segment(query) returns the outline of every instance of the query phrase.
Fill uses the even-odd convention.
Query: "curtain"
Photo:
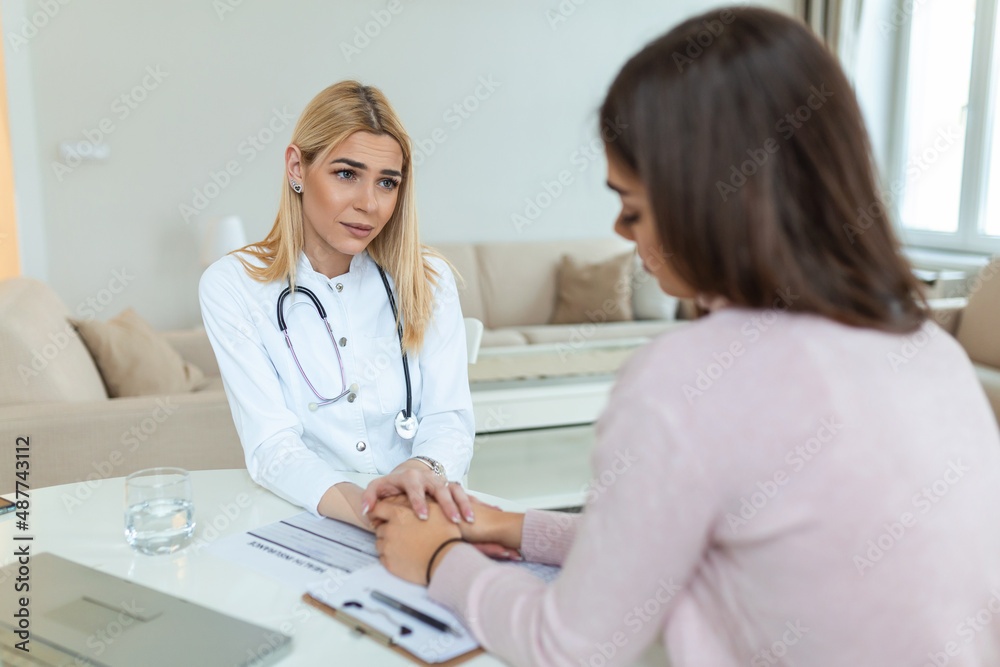
[[[838,58],[849,79],[853,83],[864,0],[796,0],[796,9],[798,16],[808,24]]]

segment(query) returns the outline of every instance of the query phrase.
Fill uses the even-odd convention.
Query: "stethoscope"
[[[283,300],[292,293],[291,287],[286,287],[280,294],[277,301],[277,317],[279,328],[283,334],[297,367],[306,383],[319,401],[310,403],[309,408],[312,412],[322,406],[331,404],[347,395],[359,391],[356,382],[348,388],[344,367],[337,343],[328,322],[326,312],[319,300],[312,291],[305,287],[296,284],[295,290],[309,298],[317,310],[326,327],[337,356],[342,382],[342,392],[331,398],[326,398],[321,395],[309,380],[298,359],[288,333],[283,313]],[[406,407],[397,414],[394,422],[395,430],[400,437],[408,440],[414,438],[419,423],[412,413],[412,391],[406,351],[402,348],[403,331],[392,291],[385,273],[381,266],[376,265],[383,282],[391,308],[394,320],[397,320],[397,332],[400,345],[406,389]]]

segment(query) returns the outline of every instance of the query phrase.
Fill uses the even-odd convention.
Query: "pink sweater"
[[[966,354],[950,336],[931,322],[914,335],[901,336],[843,326],[815,316],[724,308],[685,328],[663,335],[635,354],[621,371],[607,408],[599,420],[586,509],[581,515],[528,511],[522,536],[525,559],[563,565],[561,576],[549,585],[514,567],[493,563],[467,544],[454,547],[441,562],[428,593],[460,614],[484,647],[515,665],[595,666],[626,664],[661,639],[675,667],[757,665],[851,666],[1000,665],[1000,441],[997,424]]]

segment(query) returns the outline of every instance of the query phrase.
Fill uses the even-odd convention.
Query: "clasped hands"
[[[456,537],[469,542],[487,556],[508,560],[521,560],[516,546],[499,541],[496,531],[502,516],[508,513],[470,497],[471,502],[476,505],[476,520],[472,523],[467,522],[453,523],[446,515],[441,504],[433,501],[426,503],[427,519],[421,519],[411,506],[406,495],[394,495],[379,500],[368,514],[376,534],[376,547],[381,562],[389,572],[405,580],[422,585],[429,585],[429,578],[454,544],[447,545],[434,557],[433,570],[429,569],[430,561],[442,544]]]
[[[506,513],[494,506],[486,504],[466,494],[461,484],[436,477],[423,463],[408,461],[386,476],[371,483],[362,496],[362,512],[376,532],[376,547],[383,565],[393,574],[405,580],[422,585],[428,584],[428,564],[439,547],[448,540],[458,537],[471,543],[488,557],[519,561],[520,534],[500,535],[497,531]],[[433,564],[435,569],[454,544],[449,544],[438,553]]]

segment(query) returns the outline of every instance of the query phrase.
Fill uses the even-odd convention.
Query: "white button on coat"
[[[467,473],[473,452],[474,422],[468,379],[465,331],[453,275],[445,263],[433,257],[431,263],[441,276],[434,290],[437,305],[420,353],[408,355],[415,413],[420,425],[414,440],[404,440],[396,434],[393,421],[406,402],[405,384],[396,328],[386,292],[374,262],[365,251],[352,259],[348,273],[332,280],[314,270],[303,253],[297,265],[297,284],[311,289],[324,306],[334,338],[348,337],[353,343],[340,349],[348,385],[357,384],[355,401],[346,397],[310,412],[309,403],[318,401],[299,372],[277,324],[276,303],[286,283],[260,283],[249,276],[235,255],[227,255],[207,269],[200,280],[199,294],[204,324],[214,349],[251,478],[280,496],[316,514],[318,502],[331,485],[347,480],[341,470],[385,474],[413,455],[424,455],[443,463],[449,480],[459,480]],[[297,293],[284,299],[284,316],[295,351],[309,380],[324,397],[334,397],[343,390],[334,344],[309,298]]]

